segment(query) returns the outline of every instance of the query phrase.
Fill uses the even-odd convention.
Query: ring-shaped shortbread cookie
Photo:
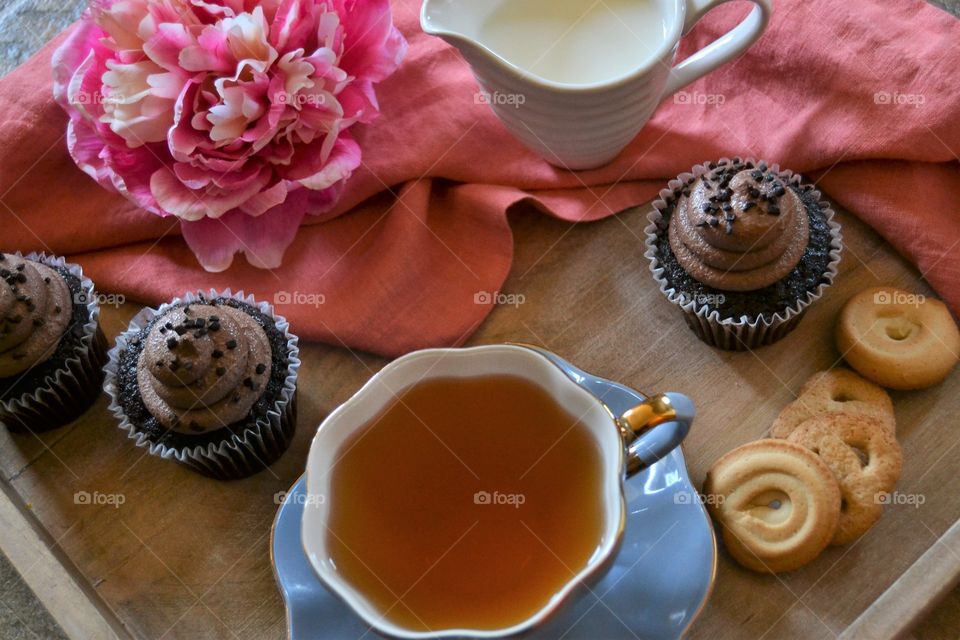
[[[764,439],[742,445],[722,456],[708,472],[704,486],[708,508],[720,527],[726,548],[738,563],[754,571],[776,573],[797,569],[816,558],[833,538],[840,515],[841,494],[837,483],[828,466],[809,449],[781,439]]]

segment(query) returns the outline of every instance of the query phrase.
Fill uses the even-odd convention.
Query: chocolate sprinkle
[[[174,337],[169,337],[166,343],[169,350],[173,350],[177,348],[178,344],[178,340]]]
[[[255,370],[257,375],[261,375],[265,372],[266,368],[266,365],[262,363],[257,364],[257,365]]]
[[[831,233],[826,218],[810,186],[789,184],[788,188],[794,191],[800,197],[810,221],[810,240],[801,261],[790,274],[778,282],[758,290],[746,292],[721,291],[707,286],[692,278],[679,264],[670,247],[668,230],[670,217],[675,206],[664,209],[664,221],[658,228],[655,246],[659,261],[664,270],[663,277],[671,288],[689,292],[692,296],[722,293],[724,302],[709,305],[718,312],[721,319],[747,317],[754,318],[769,318],[796,304],[798,299],[804,299],[822,283],[830,260]]]
[[[120,397],[125,413],[150,442],[159,442],[176,449],[229,441],[236,437],[243,438],[248,429],[253,429],[275,404],[285,382],[287,343],[284,334],[276,327],[274,319],[260,312],[257,308],[235,300],[213,298],[208,304],[227,306],[240,310],[253,317],[266,333],[270,341],[271,351],[268,367],[264,383],[259,384],[260,392],[256,392],[257,399],[248,413],[243,419],[220,428],[220,425],[206,425],[206,432],[194,434],[187,429],[173,431],[163,425],[145,408],[138,392],[136,379],[138,358],[142,351],[131,347],[121,354],[118,381],[121,392]],[[239,404],[252,393],[241,386],[237,386],[234,403]],[[228,394],[224,401],[229,403],[235,394]],[[214,362],[210,367],[212,374],[218,363]],[[208,314],[203,314],[209,326],[210,320]],[[257,359],[250,363],[255,367]],[[232,369],[225,365],[228,372]],[[220,348],[226,351],[220,342]]]
[[[216,349],[211,354],[213,358],[218,358],[216,359],[223,357],[224,353],[218,349]]]
[[[226,342],[226,347],[231,350],[235,349],[237,347],[237,343],[235,339],[230,339],[230,340]]]

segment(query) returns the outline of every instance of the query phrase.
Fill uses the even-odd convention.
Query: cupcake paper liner
[[[767,318],[762,315],[756,317],[724,318],[707,303],[684,296],[670,285],[664,276],[664,269],[660,263],[657,242],[658,232],[666,222],[665,212],[672,205],[676,206],[680,192],[692,178],[696,179],[711,170],[704,164],[700,164],[669,182],[667,188],[660,191],[658,199],[653,202],[654,210],[648,216],[649,223],[645,229],[645,256],[650,262],[649,268],[662,293],[683,311],[686,323],[700,339],[712,346],[727,350],[742,351],[774,343],[782,338],[795,328],[810,305],[822,296],[825,290],[831,286],[837,274],[842,252],[842,235],[840,225],[834,221],[835,213],[816,188],[808,191],[816,199],[830,230],[830,259],[820,284],[790,307]],[[769,170],[777,174],[785,183],[799,186],[803,184],[802,177],[788,170],[780,170],[778,165],[768,163]],[[739,161],[758,165],[754,158],[721,158],[720,162]]]
[[[73,304],[85,303],[88,313],[88,320],[82,325],[83,335],[80,340],[80,346],[64,361],[63,365],[44,378],[43,383],[29,393],[0,400],[0,421],[13,433],[37,433],[51,430],[73,422],[91,406],[99,395],[103,377],[102,368],[106,360],[107,341],[99,325],[100,310],[93,282],[82,274],[81,266],[65,262],[63,258],[35,252],[26,255],[16,252],[11,255],[38,262],[55,269],[64,269],[79,280],[85,300],[72,300]]]
[[[258,302],[241,290],[234,293],[227,289],[221,292],[212,289],[196,294],[191,292],[162,305],[157,309],[145,308],[132,319],[128,328],[117,338],[116,345],[110,350],[105,368],[104,390],[110,398],[109,410],[119,422],[119,428],[127,433],[129,438],[135,440],[136,446],[147,449],[149,454],[178,462],[204,475],[221,480],[240,479],[261,471],[280,458],[290,445],[295,430],[297,377],[300,364],[298,338],[289,332],[289,324],[285,318],[274,314],[272,306],[263,302]],[[127,349],[130,342],[156,316],[165,312],[169,307],[184,303],[199,303],[202,294],[207,301],[218,298],[231,298],[256,308],[274,320],[276,328],[286,337],[287,357],[287,370],[283,385],[273,406],[265,415],[258,418],[255,425],[222,441],[187,447],[174,447],[154,442],[127,417],[119,400],[118,371],[120,354]]]

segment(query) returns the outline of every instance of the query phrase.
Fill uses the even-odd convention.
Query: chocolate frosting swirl
[[[36,364],[43,362],[53,355],[72,318],[72,305],[70,289],[58,271],[44,264],[8,254],[0,254],[0,366],[0,379],[20,374]]]
[[[270,343],[262,327],[249,314],[227,305],[191,304],[172,307],[153,321],[140,355],[137,375],[138,387],[144,404],[161,425],[178,433],[199,434],[214,431],[243,419],[263,393],[270,375],[271,363]]]
[[[805,208],[796,193],[763,163],[755,167],[729,162],[719,165],[699,178],[684,191],[670,220],[669,237],[670,245],[680,265],[695,279],[713,288],[730,291],[751,291],[768,286],[787,276],[799,264],[809,241],[809,219]]]

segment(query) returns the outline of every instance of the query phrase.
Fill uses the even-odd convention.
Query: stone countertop
[[[4,75],[20,64],[68,25],[79,17],[85,4],[85,0],[4,0],[0,10],[0,76]],[[58,640],[66,637],[7,560],[0,554],[0,640],[15,640],[35,638]],[[914,638],[936,640],[956,637],[956,626],[960,620],[960,587],[947,597],[914,632]],[[960,18],[960,0],[932,0],[930,2]]]

